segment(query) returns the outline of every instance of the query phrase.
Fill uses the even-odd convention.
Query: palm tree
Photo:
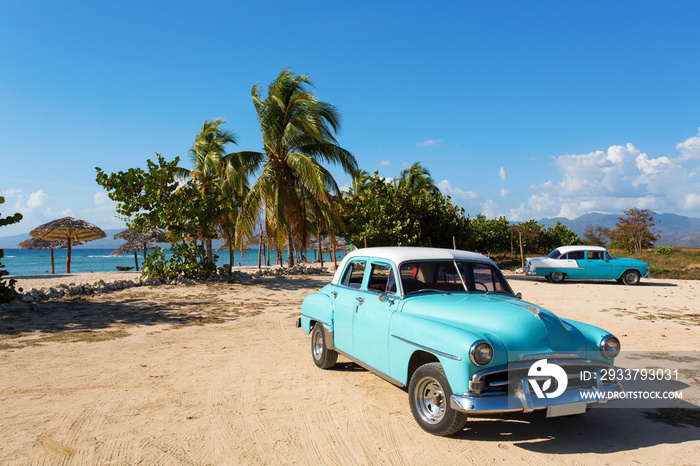
[[[249,189],[248,177],[261,161],[261,153],[246,151],[226,154],[226,145],[231,144],[236,144],[235,136],[232,131],[220,128],[226,122],[223,118],[204,120],[202,128],[196,137],[195,142],[189,150],[190,159],[193,166],[193,170],[181,169],[180,177],[184,179],[190,178],[198,184],[203,197],[208,189],[213,188],[217,190],[217,202],[222,214],[215,220],[214,225],[203,225],[202,230],[205,241],[208,259],[212,261],[212,238],[214,228],[218,229],[221,236],[225,238],[229,246],[229,254],[232,259],[235,245],[235,227],[237,220],[238,210]]]
[[[340,165],[346,173],[353,174],[357,171],[357,162],[351,153],[339,146],[335,137],[340,126],[339,115],[333,106],[316,98],[306,87],[312,85],[307,75],[295,75],[290,69],[283,69],[275,80],[269,84],[267,96],[263,98],[258,85],[253,86],[251,94],[261,130],[264,149],[264,157],[259,177],[250,190],[241,209],[239,229],[243,236],[250,236],[261,214],[264,213],[266,225],[273,225],[277,237],[286,239],[289,251],[288,258],[290,266],[294,264],[293,250],[295,243],[303,250],[308,239],[306,198],[311,197],[323,207],[333,204],[333,196],[339,194],[339,189],[332,175],[322,166],[321,162],[329,162]]]
[[[416,192],[426,192],[431,194],[435,194],[440,192],[434,180],[431,176],[428,170],[421,165],[420,162],[415,162],[412,166],[401,171],[398,179],[396,180],[399,186],[405,186]]]

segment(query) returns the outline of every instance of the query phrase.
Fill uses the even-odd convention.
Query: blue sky
[[[141,166],[156,153],[184,159],[204,119],[223,117],[237,136],[239,150],[260,150],[261,140],[249,92],[256,82],[265,88],[284,66],[311,77],[318,97],[338,107],[343,123],[338,142],[355,155],[361,168],[390,178],[419,160],[443,189],[471,215],[504,216],[514,221],[559,216],[573,218],[590,211],[617,213],[632,206],[700,218],[700,35],[697,31],[699,2],[416,2],[329,2],[325,1],[189,2],[180,1],[62,2],[29,0],[4,3],[0,20],[0,192],[7,200],[0,208],[3,216],[19,211],[26,217],[20,224],[1,228],[0,237],[23,233],[47,221],[70,214],[109,229],[124,225],[114,217],[114,206],[94,180],[96,165],[110,172]],[[339,170],[333,170],[340,185],[348,186],[351,180]]]

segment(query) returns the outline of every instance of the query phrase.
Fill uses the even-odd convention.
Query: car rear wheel
[[[562,283],[565,279],[565,275],[561,272],[554,272],[549,274],[549,281],[555,283]]]
[[[622,282],[626,285],[635,285],[639,284],[641,277],[641,276],[638,271],[632,270],[628,270],[623,274],[622,278]]]
[[[450,436],[463,428],[467,420],[467,414],[451,408],[451,400],[452,392],[443,369],[440,363],[427,363],[417,369],[410,380],[408,393],[411,410],[414,417],[421,428],[430,433],[439,436]]]
[[[319,368],[326,369],[332,368],[337,363],[338,354],[336,351],[328,349],[325,342],[325,336],[322,324],[317,322],[314,327],[311,334],[311,349],[313,361]]]

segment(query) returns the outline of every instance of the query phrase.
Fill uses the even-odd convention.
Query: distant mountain
[[[679,247],[700,247],[700,219],[672,214],[655,214],[654,218],[656,222],[655,229],[660,232],[660,238],[654,243],[658,245],[665,245]],[[536,220],[539,223],[544,224],[546,228],[553,226],[559,221],[574,231],[582,240],[586,228],[589,224],[603,226],[613,229],[622,214],[589,213],[572,220],[560,217]]]

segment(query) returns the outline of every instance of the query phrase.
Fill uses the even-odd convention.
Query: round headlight
[[[494,355],[494,351],[491,345],[485,341],[481,340],[474,343],[471,347],[469,353],[471,361],[476,365],[481,366],[486,365],[492,361]]]
[[[621,346],[619,340],[615,337],[611,335],[606,335],[608,336],[604,337],[600,344],[600,348],[602,353],[606,358],[611,359],[615,358],[620,352]]]

